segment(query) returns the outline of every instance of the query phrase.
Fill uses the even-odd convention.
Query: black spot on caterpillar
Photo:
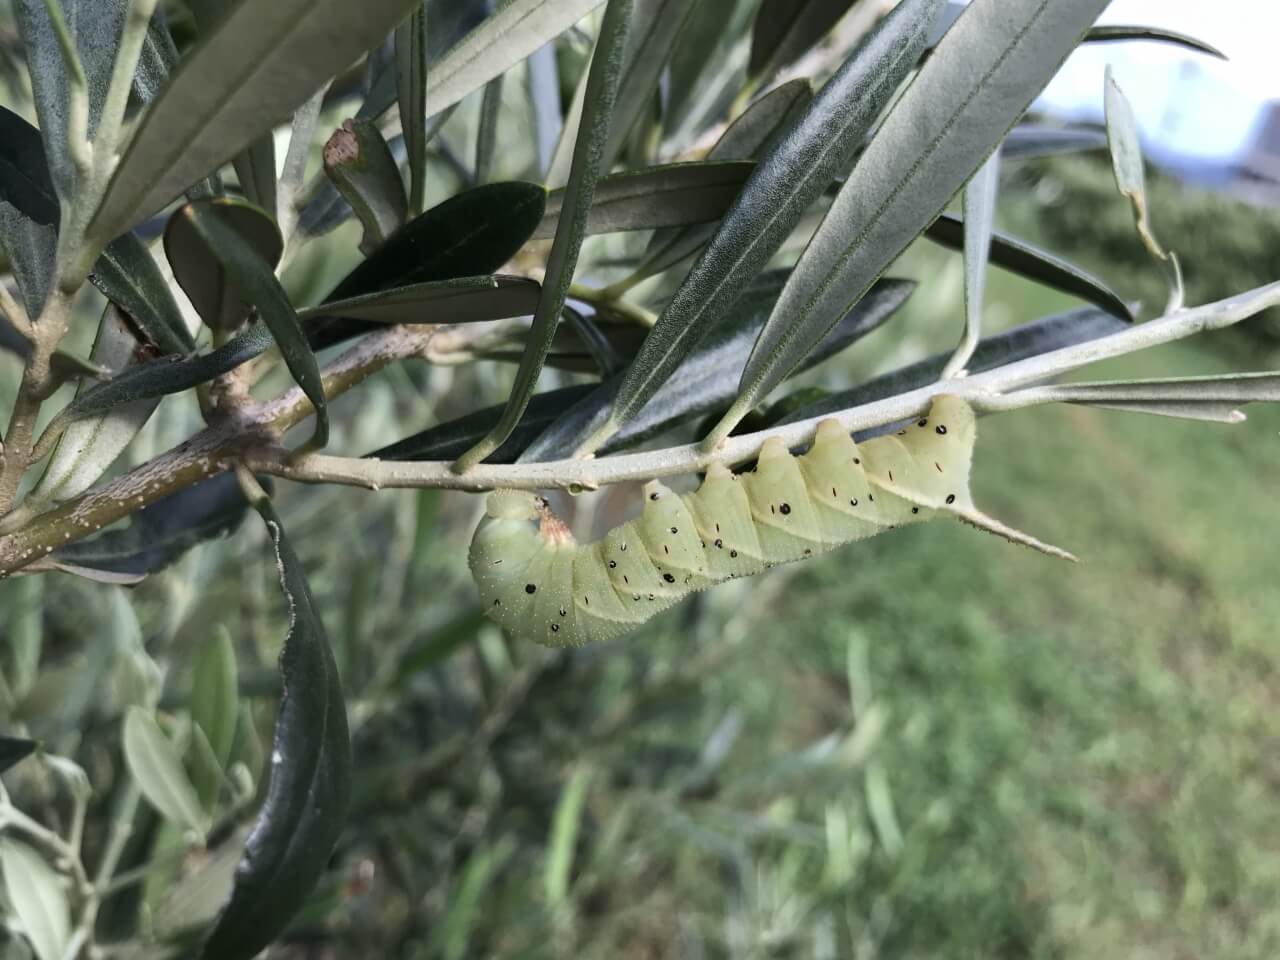
[[[530,638],[544,644],[575,645],[623,634],[696,590],[830,550],[901,525],[947,515],[1056,556],[1075,558],[980,513],[972,504],[968,481],[976,433],[973,410],[957,397],[937,397],[927,415],[899,434],[880,436],[858,446],[836,420],[822,421],[809,452],[795,458],[780,439],[771,438],[761,447],[755,471],[736,475],[720,464],[711,466],[697,492],[679,497],[656,480],[646,485],[643,513],[592,543],[579,544],[542,498],[526,492],[500,490],[488,495],[485,514],[473,538],[469,561],[486,613],[518,638]],[[653,592],[635,593],[631,582],[653,585]],[[627,551],[627,543],[638,543],[642,549]]]

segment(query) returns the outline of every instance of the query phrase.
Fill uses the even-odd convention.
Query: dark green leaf
[[[747,75],[756,81],[765,80],[779,69],[795,60],[822,39],[857,0],[763,0],[757,13],[752,32],[752,43]]]
[[[141,578],[170,566],[189,550],[200,543],[231,534],[239,525],[248,506],[233,475],[223,474],[206,480],[156,501],[136,513],[127,527],[106,531],[90,538],[58,548],[51,556],[61,566]]]
[[[550,351],[576,266],[597,184],[622,68],[623,55],[630,28],[633,0],[608,0],[587,80],[582,125],[577,138],[560,217],[546,267],[541,294],[506,408],[494,430],[456,462],[455,469],[461,471],[480,462],[498,449],[516,427],[536,389],[536,383]]]
[[[52,284],[56,265],[57,234],[54,227],[41,224],[26,217],[7,201],[0,201],[0,253],[7,259],[16,284],[23,308],[33,321],[39,317]]]
[[[978,373],[1054,350],[1106,336],[1127,328],[1127,322],[1094,307],[1086,307],[1032,321],[981,341],[967,367],[972,373]],[[838,393],[818,403],[790,413],[779,423],[787,423],[832,414],[916,389],[937,381],[950,356],[948,352],[936,354],[920,361],[876,377],[858,387]]]
[[[995,231],[992,236],[991,263],[1018,275],[1085,300],[1122,319],[1132,322],[1134,317],[1127,304],[1101,281],[1067,262],[1011,236]],[[962,219],[950,214],[943,214],[926,229],[925,237],[939,244],[958,251],[963,249],[964,224]]]
[[[233,892],[204,945],[202,956],[212,960],[248,960],[273,941],[303,904],[323,872],[342,831],[351,794],[351,748],[341,684],[325,630],[315,607],[300,563],[270,502],[257,503],[274,543],[282,586],[290,612],[290,629],[279,662],[284,691],[276,721],[269,789],[237,870]]]
[[[877,130],[797,264],[742,376],[740,400],[706,442],[713,444],[780,382],[915,237],[934,219],[1004,137],[1105,6],[1107,0],[974,0],[951,27]]]
[[[477,130],[474,174],[473,181],[481,185],[490,179],[498,143],[498,128],[502,104],[503,79],[499,76],[485,85],[482,98]]]
[[[733,316],[721,321],[656,393],[647,405],[604,444],[601,452],[611,452],[641,443],[688,419],[724,410],[736,394],[738,373],[786,279],[785,272],[763,274],[746,293]],[[598,428],[608,415],[608,409],[624,378],[619,376],[605,382],[554,421],[520,456],[521,461],[545,461],[569,457],[585,436]],[[808,359],[804,368],[812,367],[870,333],[893,315],[915,286],[910,281],[885,279],[861,301]]]
[[[677,367],[703,334],[727,313],[749,282],[759,273],[789,235],[812,202],[847,165],[858,146],[898,86],[914,66],[942,0],[906,0],[895,8],[845,61],[783,138],[777,140],[755,169],[711,241],[668,304],[623,383],[608,422],[591,442],[599,441],[633,417]]]
[[[530,237],[542,216],[547,196],[543,186],[519,181],[481,186],[452,197],[409,222],[368,259],[356,267],[331,293],[325,302],[342,301],[367,294],[416,284],[492,273],[510,259]],[[347,320],[337,317],[313,315],[307,326],[308,336],[315,349],[327,347],[373,328],[367,323]]]
[[[691,162],[664,165],[616,174],[602,179],[598,184],[586,226],[586,233],[592,235],[712,222],[723,216],[756,166],[746,162]],[[531,239],[545,239],[554,235],[559,222],[565,189],[550,192],[543,217]]]
[[[409,208],[400,173],[390,149],[375,125],[370,121],[356,118],[346,121],[326,142],[323,153],[325,173],[355,213],[364,230],[360,248],[368,257],[408,220]]]
[[[57,419],[68,423],[105,412],[121,405],[147,399],[153,399],[180,392],[210,381],[263,353],[273,342],[269,330],[259,322],[225,344],[205,354],[186,358],[163,358],[129,366],[107,381],[84,390],[57,414]]]
[[[316,359],[292,305],[270,266],[242,236],[226,224],[210,200],[187,204],[174,215],[187,218],[245,299],[256,307],[260,318],[270,331],[293,377],[316,409],[316,426],[310,445],[320,449],[327,443],[329,424],[322,379]]]
[[[29,756],[38,748],[38,742],[31,740],[6,736],[0,736],[0,773],[4,773]]]
[[[1148,40],[1174,44],[1224,60],[1229,59],[1222,51],[1202,40],[1179,32],[1151,26],[1104,25],[1092,27],[1086,34],[1083,41],[1094,43],[1139,40]]]
[[[254,140],[248,147],[232,160],[242,192],[249,202],[265,211],[274,218],[277,207],[276,196],[276,166],[274,132],[269,132]]]
[[[140,334],[162,351],[168,353],[186,353],[194,349],[194,343],[165,280],[142,242],[134,235],[124,235],[108,245],[96,263],[90,279],[110,300],[122,308],[134,322]],[[59,204],[48,169],[39,133],[20,117],[0,106],[0,200],[9,203],[34,223],[58,228],[60,216]]]
[[[566,306],[563,312],[569,328],[586,349],[600,375],[605,378],[615,374],[625,365],[607,336],[593,318],[587,316],[570,306]]]
[[[169,218],[164,234],[164,247],[175,278],[207,326],[220,331],[233,331],[248,317],[253,307],[222,265],[217,254],[195,228],[191,219],[179,212]],[[261,208],[235,198],[224,197],[205,201],[211,214],[242,239],[271,270],[277,265],[283,250],[283,241],[279,230],[271,216]]]
[[[489,433],[498,422],[505,405],[495,405],[427,429],[367,455],[372,458],[388,460],[426,460],[437,461],[454,460]],[[584,398],[592,394],[597,388],[597,384],[583,384],[553,390],[533,396],[519,424],[504,444],[487,459],[491,463],[513,463],[530,442]]]
[[[529,315],[536,309],[541,286],[535,281],[516,276],[492,275],[415,284],[325,304],[298,312],[304,321],[314,316],[330,315],[382,324],[480,322]]]
[[[181,65],[141,121],[119,163],[89,227],[90,235],[106,241],[161,209],[194,182],[212,172],[290,114],[332,74],[378,43],[405,15],[415,0],[369,0],[355,5],[343,0],[280,0],[266,5],[242,0],[226,12]]]

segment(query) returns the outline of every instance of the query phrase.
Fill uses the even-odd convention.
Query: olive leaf
[[[364,230],[360,246],[361,252],[368,256],[384,244],[389,237],[405,223],[409,215],[409,205],[399,171],[390,149],[375,125],[370,120],[348,119],[326,142],[323,152],[324,170],[330,181],[351,207]]]
[[[341,683],[325,629],[316,610],[301,564],[270,501],[263,498],[256,503],[274,546],[281,584],[289,610],[289,630],[279,660],[283,694],[277,714],[268,792],[236,870],[233,891],[203,945],[201,956],[214,960],[248,960],[272,942],[301,907],[324,870],[344,826],[351,788],[351,747]]]
[[[800,259],[742,375],[739,400],[704,443],[714,445],[790,371],[914,238],[926,228],[996,147],[1106,5],[1106,0],[973,0],[947,32],[873,136]]]
[[[0,735],[0,773],[4,773],[35,752],[38,746],[35,741],[27,739]]]
[[[411,215],[416,215],[422,211],[425,193],[427,130],[426,98],[428,77],[427,64],[428,23],[426,4],[418,3],[412,15],[395,30],[395,80],[399,115],[404,133],[410,176],[410,193],[408,210]]]
[[[184,829],[203,834],[208,830],[209,822],[184,767],[178,748],[162,731],[149,711],[139,706],[131,706],[125,716],[123,731],[123,745],[125,760],[131,775],[145,798],[166,819]]]

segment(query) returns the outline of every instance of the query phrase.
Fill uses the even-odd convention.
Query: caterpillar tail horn
[[[1078,562],[1078,557],[1066,550],[1040,540],[1033,536],[1010,526],[974,508],[952,509],[951,513],[964,523],[993,534],[1012,543],[1023,545],[1049,556],[1073,562]]]

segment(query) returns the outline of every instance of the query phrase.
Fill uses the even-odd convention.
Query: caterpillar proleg
[[[777,437],[764,442],[754,471],[735,474],[721,464],[712,465],[698,491],[680,497],[656,479],[645,486],[643,513],[592,543],[578,543],[541,497],[525,492],[499,489],[487,497],[486,512],[473,538],[469,560],[485,612],[514,636],[561,647],[611,638],[632,629],[690,593],[733,578],[752,575],[774,565],[814,556],[902,525],[948,515],[1056,556],[1075,558],[981,514],[972,503],[968,479],[976,434],[974,411],[959,397],[936,397],[928,413],[899,432],[856,444],[835,419],[821,422],[810,450],[796,458]]]

